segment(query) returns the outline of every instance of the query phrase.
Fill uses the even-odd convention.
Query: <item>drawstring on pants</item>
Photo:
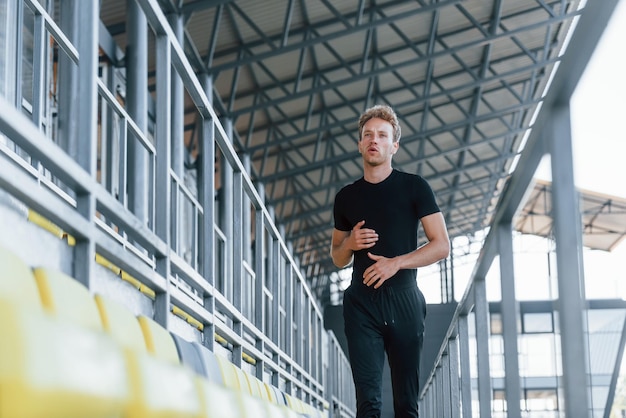
[[[379,303],[382,314],[383,322],[385,326],[392,325],[395,323],[394,312],[393,305],[395,301],[395,295],[393,287],[384,286],[383,288],[373,291],[370,300],[375,303]]]

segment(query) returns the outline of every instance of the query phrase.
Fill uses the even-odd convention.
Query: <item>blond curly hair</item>
[[[393,142],[399,142],[401,135],[401,128],[396,114],[390,106],[386,105],[375,105],[365,110],[361,115],[358,122],[359,134],[359,140],[361,139],[363,128],[368,121],[373,118],[379,118],[388,122],[393,126]]]

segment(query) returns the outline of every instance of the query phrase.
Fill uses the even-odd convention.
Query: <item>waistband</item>
[[[372,286],[368,286],[364,285],[361,281],[357,281],[353,280],[351,283],[350,288],[357,293],[370,296],[374,294],[380,293],[395,292],[402,292],[408,290],[417,289],[418,287],[416,279],[410,280],[405,280],[393,282],[394,278],[390,281],[386,281],[380,288],[376,289]]]

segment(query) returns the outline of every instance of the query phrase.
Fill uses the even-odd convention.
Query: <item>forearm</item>
[[[441,239],[430,241],[412,252],[395,257],[397,263],[398,269],[414,269],[427,266],[437,262],[445,258],[449,255],[450,248],[448,240]]]
[[[349,265],[353,259],[354,251],[372,248],[378,240],[378,235],[374,230],[367,228],[362,228],[366,221],[362,220],[355,225],[351,231],[342,231],[334,228],[331,244],[331,257],[336,267],[343,268]]]
[[[445,221],[441,212],[436,212],[421,219],[427,241],[427,243],[413,251],[399,257],[398,264],[402,269],[414,269],[430,265],[448,257],[450,250],[450,242],[445,225]]]
[[[339,268],[343,268],[348,266],[352,262],[353,258],[353,252],[346,243],[347,239],[344,239],[340,244],[336,245],[333,243],[331,247],[331,257],[335,266]]]

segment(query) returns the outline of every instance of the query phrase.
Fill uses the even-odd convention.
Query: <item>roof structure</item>
[[[626,199],[586,190],[579,190],[580,200],[580,209],[582,220],[583,245],[592,249],[611,251],[626,237]],[[528,198],[517,219],[515,227],[519,232],[546,237],[553,237],[552,212],[552,183],[542,180],[536,180],[535,186]]]
[[[334,193],[363,174],[357,147],[357,120],[362,111],[373,104],[390,104],[398,113],[402,127],[401,147],[394,159],[395,168],[424,176],[434,189],[452,237],[469,235],[488,226],[505,183],[513,169],[560,60],[577,17],[585,11],[580,0],[412,0],[240,0],[160,1],[163,12],[184,17],[183,47],[195,71],[210,75],[213,87],[213,103],[221,119],[232,124],[235,148],[249,159],[251,176],[264,190],[266,204],[274,208],[277,222],[284,230],[304,273],[314,281],[313,288],[326,286],[323,278],[336,270],[329,256]],[[100,14],[104,26],[121,50],[126,47],[126,0],[107,0]],[[195,112],[191,108],[185,122],[187,148],[194,149]]]

